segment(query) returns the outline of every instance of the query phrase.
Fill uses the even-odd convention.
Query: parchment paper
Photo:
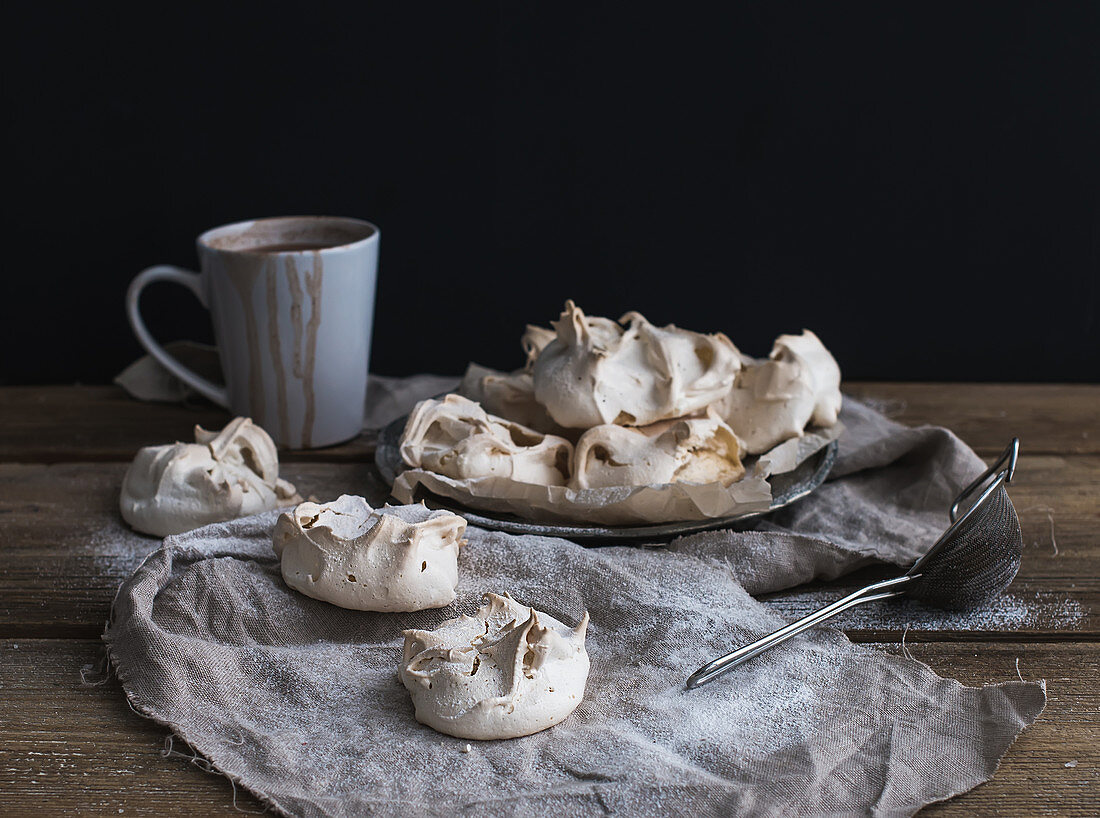
[[[576,490],[561,486],[543,486],[518,482],[509,478],[495,477],[458,480],[421,469],[410,469],[398,474],[393,487],[394,496],[403,503],[414,502],[418,486],[477,510],[512,514],[533,522],[563,522],[605,525],[622,525],[704,520],[769,509],[772,497],[771,487],[766,477],[791,470],[841,433],[839,425],[786,442],[757,459],[743,479],[730,485],[677,483],[646,486],[598,488]]]

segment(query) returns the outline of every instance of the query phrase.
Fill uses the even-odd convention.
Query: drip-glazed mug
[[[146,269],[133,280],[127,294],[127,315],[140,344],[166,369],[205,397],[241,416],[247,416],[267,430],[279,444],[291,448],[315,448],[342,442],[358,435],[362,427],[376,286],[380,231],[372,224],[356,219],[332,217],[279,217],[236,223],[208,230],[197,238],[200,274],[164,264]],[[226,385],[222,386],[202,377],[173,358],[149,333],[138,310],[142,288],[155,281],[171,281],[189,288],[210,312]]]

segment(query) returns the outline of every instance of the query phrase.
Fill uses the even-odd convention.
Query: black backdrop
[[[314,3],[277,13],[284,4],[219,4],[216,12],[185,4],[145,4],[140,14],[103,4],[10,3],[4,12],[5,240],[2,379],[5,383],[105,382],[140,352],[123,318],[124,287],[140,268],[160,261],[194,267],[193,236],[216,224],[258,216],[323,212],[368,218],[383,230],[372,367],[381,373],[460,372],[468,359],[503,367],[519,364],[522,325],[555,318],[567,296],[597,315],[639,309],[655,322],[726,333],[748,354],[765,354],[776,333],[812,327],[834,351],[847,377],[954,380],[1100,380],[1100,55],[1097,3],[738,5],[710,14],[684,4]],[[146,318],[161,338],[211,339],[209,321],[188,294],[161,284],[145,296]]]

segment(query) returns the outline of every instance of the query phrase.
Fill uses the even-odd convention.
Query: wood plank
[[[49,463],[68,461],[130,461],[140,447],[177,441],[194,441],[193,427],[197,424],[209,429],[221,428],[231,417],[226,411],[205,400],[197,398],[185,405],[142,402],[129,397],[121,388],[113,386],[0,387],[0,462]],[[279,455],[283,461],[303,460],[314,462],[359,462],[373,459],[375,435],[369,432],[343,445],[300,452],[284,451]]]
[[[116,386],[0,387],[0,462],[56,462],[80,460],[130,460],[140,446],[190,439],[194,423],[216,428],[224,424],[229,415],[206,401],[198,400],[187,406],[138,402]],[[871,400],[895,419],[911,425],[929,423],[949,427],[981,454],[996,454],[1014,434],[1022,438],[1025,452],[1036,454],[1100,453],[1100,385],[1070,385],[902,383],[849,383],[843,387],[850,395]],[[341,446],[306,452],[285,452],[284,459],[324,462],[357,462],[372,456],[374,436],[368,434]]]
[[[126,466],[120,463],[69,463],[61,464],[0,464],[0,551],[5,557],[0,563],[0,636],[95,637],[102,632],[117,587],[149,553],[159,548],[162,540],[131,531],[118,512],[118,493]],[[389,489],[380,485],[372,464],[289,464],[280,472],[293,481],[305,497],[329,498],[346,492],[362,494],[377,502],[387,495]]]
[[[80,689],[73,669],[96,658],[97,642],[27,641],[26,636],[98,636],[116,586],[159,541],[129,533],[117,515],[117,491],[125,463],[73,463],[69,460],[127,461],[141,444],[188,437],[195,421],[217,427],[227,416],[207,403],[183,408],[132,401],[114,387],[0,388],[0,652],[0,794],[0,805],[15,814],[38,812],[222,814],[231,811],[232,790],[222,777],[202,774],[182,760],[159,755],[166,730],[129,712],[115,681],[100,688]],[[1097,644],[1049,641],[1100,639],[1100,541],[1100,432],[1097,428],[1100,386],[845,384],[850,393],[872,398],[901,422],[947,425],[985,456],[994,455],[1013,433],[1021,436],[1025,453],[1012,494],[1023,523],[1026,552],[1021,576],[991,620],[935,621],[936,614],[899,608],[862,609],[862,619],[840,623],[852,637],[897,651],[907,623],[906,648],[942,673],[972,683],[1013,678],[1017,656],[1024,677],[1048,676],[1052,703],[1039,723],[1019,740],[990,784],[930,810],[928,814],[1094,815],[1098,739]],[[363,438],[345,447],[288,455],[285,475],[319,497],[350,490],[367,494],[382,490],[369,464],[373,441]],[[837,584],[774,597],[770,602],[791,617],[834,595],[859,576]],[[242,795],[237,805],[256,810],[260,805]],[[54,466],[16,466],[14,461],[58,463]]]
[[[168,729],[136,715],[128,707],[115,679],[95,688],[81,686],[80,669],[99,660],[102,648],[96,640],[0,640],[0,717],[4,738],[0,746],[0,789],[7,814],[218,815],[232,812],[233,790],[225,778],[203,772],[183,758],[162,756]],[[1100,645],[1036,644],[985,644],[981,646],[909,642],[909,652],[941,674],[972,685],[1016,680],[1018,670],[1025,679],[1047,679],[1049,704],[1039,720],[1010,748],[995,777],[985,785],[921,813],[941,816],[1000,815],[1095,815],[1097,770],[1100,760],[1100,666]],[[261,805],[240,789],[236,806],[256,811]],[[883,645],[882,649],[897,652],[898,645]]]
[[[51,640],[0,640],[0,796],[0,813],[8,815],[235,815],[233,787],[220,774],[209,774],[179,756],[164,757],[165,740],[171,731],[131,711],[115,678],[98,687],[83,687],[80,674],[86,664],[92,681],[104,678],[91,667],[102,661],[103,647],[99,640],[77,641]],[[240,787],[235,804],[240,809],[260,811],[264,806]],[[173,742],[174,750],[187,751],[183,742]]]
[[[116,511],[124,463],[65,463],[52,465],[0,464],[0,600],[0,636],[95,637],[102,631],[116,588],[161,541],[130,532]],[[922,619],[941,623],[931,629],[960,638],[987,639],[1013,630],[1020,638],[1083,638],[1100,632],[1100,505],[1097,488],[1100,483],[1100,456],[1042,457],[1024,455],[1011,493],[1020,512],[1026,548],[1021,577],[1000,604],[998,617],[982,613],[954,618],[900,604],[858,609],[838,624],[860,639],[895,638],[908,623],[916,628]],[[345,492],[364,494],[377,503],[387,494],[372,466],[365,464],[319,464],[290,463],[282,471],[306,494],[324,499]],[[867,574],[860,574],[831,585],[800,589],[774,602],[792,618],[842,594]],[[1050,536],[1051,524],[1046,509],[1052,509],[1057,548]]]
[[[845,382],[843,388],[846,393],[872,402],[887,415],[906,425],[932,424],[949,428],[980,454],[997,454],[1014,435],[1020,437],[1023,452],[1034,454],[1100,454],[1100,385],[908,383],[879,383]]]

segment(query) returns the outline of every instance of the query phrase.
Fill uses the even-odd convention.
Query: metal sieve
[[[685,684],[688,689],[696,688],[770,648],[852,607],[905,594],[937,607],[964,610],[979,607],[993,600],[1011,584],[1019,569],[1022,550],[1022,535],[1019,521],[1005,487],[1013,478],[1019,451],[1019,440],[1015,437],[995,463],[960,493],[949,510],[951,524],[923,556],[902,576],[869,585],[803,618],[705,665],[689,677]]]

